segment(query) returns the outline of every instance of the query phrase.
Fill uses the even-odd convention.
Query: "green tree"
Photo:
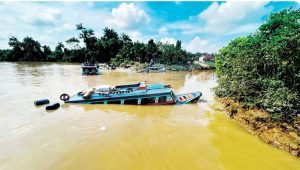
[[[158,58],[161,53],[159,50],[158,46],[156,44],[153,39],[151,39],[148,41],[147,48],[147,52],[145,60],[146,58],[146,62],[150,62],[150,65],[154,63]]]
[[[141,63],[145,63],[146,61],[147,49],[147,45],[143,44],[145,43],[138,42],[134,42],[133,46],[134,54],[134,61],[140,62]]]
[[[121,41],[118,34],[115,30],[107,28],[104,28],[103,32],[104,32],[103,36],[101,38],[101,43],[103,47],[103,61],[105,62],[109,62],[112,58],[116,57],[116,56],[120,50],[123,46],[122,39]]]
[[[44,57],[45,61],[48,60],[48,59],[50,56],[52,52],[50,47],[46,45],[42,46],[43,59]]]
[[[64,44],[61,42],[60,42],[56,45],[55,49],[49,57],[48,60],[49,61],[55,62],[56,61],[62,61],[64,56]]]
[[[49,61],[54,62],[58,61],[69,62],[83,62],[87,60],[94,62],[111,62],[117,65],[124,63],[130,64],[135,62],[155,64],[157,63],[185,65],[195,58],[195,55],[189,53],[182,49],[181,45],[181,41],[177,41],[175,45],[162,44],[161,42],[155,43],[153,39],[151,39],[146,43],[138,42],[133,42],[131,38],[127,34],[123,33],[119,35],[114,29],[106,28],[103,29],[103,36],[97,38],[93,30],[85,27],[81,23],[76,25],[76,29],[79,33],[78,37],[73,37],[66,40],[66,46],[60,42],[57,45],[52,53],[49,46],[42,46],[39,42],[34,40],[30,37],[25,37],[22,43],[15,37],[11,37],[9,40],[9,46],[12,48],[8,50],[2,50],[0,54],[0,60],[11,61]],[[80,47],[80,42],[84,42],[84,46]]]
[[[65,41],[67,44],[71,46],[71,48],[76,49],[80,48],[79,43],[80,43],[79,39],[75,38],[77,37],[73,37]]]
[[[78,38],[74,37],[71,38],[65,41],[70,48],[71,49],[65,48],[64,51],[64,61],[75,62],[84,62],[86,60],[86,56],[85,55],[86,49],[85,47],[83,48],[79,46],[80,40]],[[97,50],[97,47],[96,48]]]
[[[0,50],[0,61],[10,61],[10,58],[9,57],[11,56],[12,50],[6,49],[2,50]]]
[[[24,57],[20,60],[27,61],[46,61],[46,59],[43,54],[41,48],[41,46],[39,42],[34,40],[32,37],[25,37],[23,40],[22,44],[21,44],[23,49]]]
[[[256,33],[245,37],[240,37],[230,42],[227,46],[220,50],[216,57],[216,65],[219,85],[216,89],[216,94],[220,96],[229,97],[242,102],[245,107],[258,107],[267,110],[271,115],[274,121],[276,121],[292,123],[300,112],[300,98],[299,94],[300,84],[300,35],[300,10],[294,10],[290,9],[271,14],[265,23],[261,25]]]
[[[176,42],[176,49],[181,50],[181,42],[182,41],[178,40]]]
[[[13,36],[14,37],[10,37],[9,40],[8,44],[12,49],[10,56],[8,57],[8,61],[19,61],[22,57],[23,59],[24,54],[22,48],[22,44],[17,38]]]
[[[97,39],[94,34],[94,31],[91,29],[84,28],[82,24],[78,24],[77,26],[76,24],[76,29],[82,32],[79,34],[79,38],[82,39],[85,44],[85,60],[87,60],[95,62],[97,57],[96,58],[97,51],[96,53],[97,48],[96,47]]]
[[[119,65],[123,63],[124,64],[129,64],[130,62],[135,60],[134,47],[132,41],[129,37],[128,35],[123,33],[121,36],[120,40],[122,44],[122,47],[114,58],[111,59],[111,63],[115,65]]]

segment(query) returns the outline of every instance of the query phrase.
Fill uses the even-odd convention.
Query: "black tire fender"
[[[60,95],[60,99],[63,101],[65,101],[69,100],[70,96],[67,94],[65,93]]]
[[[60,106],[60,104],[58,103],[54,103],[54,104],[46,106],[46,110],[55,110],[59,108]]]

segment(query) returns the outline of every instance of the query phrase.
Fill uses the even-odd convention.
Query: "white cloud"
[[[68,23],[66,23],[61,26],[57,26],[54,28],[45,29],[43,32],[48,35],[50,34],[59,33],[64,33],[69,31],[70,32],[74,32],[74,31],[76,28],[76,26],[72,24]]]
[[[264,6],[269,2],[263,1],[241,2],[228,1],[220,4],[216,2],[212,3],[207,9],[201,12],[198,16],[199,20],[205,20],[204,32],[220,33],[237,32],[241,32],[244,30],[238,27],[243,27],[247,34],[249,31],[254,31],[253,28],[254,24],[259,25],[256,23],[261,21],[261,17],[269,13],[273,9]],[[249,30],[250,26],[253,29]],[[238,29],[237,31],[234,29]]]
[[[41,9],[36,9],[32,8],[34,9],[30,12],[25,13],[25,15],[20,16],[20,19],[29,24],[39,27],[43,26],[47,26],[51,27],[55,25],[55,21],[56,23],[61,17],[61,12],[60,10],[55,8]]]
[[[189,29],[193,27],[192,23],[186,20],[184,21],[180,21],[167,24],[164,26],[166,29],[174,29],[172,30],[180,29],[184,30],[185,29]]]
[[[262,23],[252,23],[254,24],[249,24],[243,25],[239,27],[237,27],[233,29],[226,34],[230,35],[234,35],[241,34],[250,33],[254,33],[258,28],[261,24]]]
[[[175,38],[171,37],[166,37],[164,38],[163,38],[159,41],[166,44],[174,44],[175,46],[176,42]]]
[[[129,37],[133,40],[132,41],[136,42],[134,41],[144,42],[142,43],[147,43],[150,39],[154,39],[155,41],[155,36],[147,35],[140,33],[142,32],[136,31],[129,31],[128,33]]]
[[[102,29],[105,27],[104,23],[98,21],[103,21],[111,15],[107,8],[100,9],[88,7],[87,2],[1,2],[0,7],[0,22],[2,23],[0,28],[1,34],[5,40],[0,42],[0,48],[8,48],[8,38],[11,36],[16,36],[20,41],[26,36],[32,37],[43,45],[49,45],[53,48],[58,42],[63,42],[69,38],[78,35],[78,33],[75,29],[75,25],[82,22],[85,27],[91,28],[102,33]]]
[[[195,21],[191,19],[188,20],[180,21],[179,21],[171,23],[166,24],[159,29],[159,34],[162,35],[167,35],[169,30],[172,31],[181,31],[182,34],[187,35],[191,35],[199,33],[203,33],[203,29],[201,24],[197,21]],[[164,33],[166,34],[163,34]]]
[[[113,27],[115,27],[123,29],[129,29],[139,27],[150,22],[150,18],[149,17],[144,10],[141,9],[132,3],[126,4],[128,3],[123,3],[117,8],[113,8],[111,14],[112,16],[109,18],[105,20],[105,22],[108,26]]]
[[[200,27],[196,25],[194,26],[189,27],[191,28],[187,28],[183,30],[182,29],[182,34],[187,35],[193,35],[199,33],[203,33],[203,28]]]
[[[53,48],[58,42],[63,42],[71,37],[78,36],[75,25],[81,23],[86,27],[93,29],[98,37],[102,36],[103,28],[107,26],[110,26],[120,33],[123,32],[129,34],[132,39],[136,41],[145,42],[152,38],[147,32],[148,26],[146,24],[150,22],[150,17],[139,7],[132,3],[122,3],[116,8],[111,9],[103,7],[104,8],[95,7],[95,3],[83,2],[0,2],[0,22],[2,23],[0,29],[1,33],[0,48],[8,48],[8,38],[11,36],[16,36],[20,41],[26,36],[32,37],[43,45],[49,45]],[[140,26],[147,26],[138,30],[137,27],[142,27]]]
[[[75,25],[69,24],[70,23],[65,23],[62,27],[63,30],[74,30],[75,29]]]
[[[43,20],[47,21],[51,21],[52,22],[60,18],[61,16],[61,11],[58,9],[54,9],[50,8],[40,13],[40,15],[38,17]]]
[[[0,2],[0,20],[1,24],[0,29],[1,34],[0,43],[0,48],[7,48],[8,36],[16,36],[20,41],[26,36],[30,36],[39,41],[42,45],[46,44],[52,47],[58,42],[63,42],[71,37],[78,36],[78,32],[75,29],[75,25],[82,22],[85,27],[94,29],[96,36],[102,36],[103,28],[107,26],[111,27],[119,33],[124,32],[128,34],[133,40],[147,43],[150,38],[156,41],[167,41],[173,43],[175,38],[183,41],[182,46],[192,52],[200,51],[201,52],[216,52],[220,44],[225,44],[230,39],[238,35],[241,35],[255,31],[262,21],[262,17],[268,14],[271,10],[271,6],[266,7],[266,2],[231,2],[213,3],[205,10],[197,15],[188,17],[187,19],[168,23],[166,18],[162,17],[158,19],[156,15],[149,15],[146,11],[153,11],[145,6],[141,3],[120,3],[120,5],[114,8],[103,6],[96,4],[101,2],[89,3],[91,2],[63,2]],[[181,2],[180,6],[185,5]],[[204,37],[209,39],[201,39]]]
[[[160,28],[159,31],[159,35],[164,35],[168,34],[168,29],[164,26]]]
[[[205,33],[214,34],[230,35],[237,34],[244,34],[254,32],[262,22],[262,17],[268,14],[272,11],[272,7],[266,7],[267,1],[260,2],[256,1],[246,2],[238,1],[240,2],[232,1],[227,1],[222,3],[213,2],[209,7],[201,12],[196,16],[190,16],[188,19],[171,23],[165,24],[161,29],[169,30],[169,32],[174,31],[181,31],[181,34],[188,35],[207,34]],[[160,34],[162,31],[160,29]]]
[[[143,42],[144,40],[144,39],[141,33],[137,31],[134,31],[129,33],[130,38],[134,41],[138,41]]]
[[[183,47],[188,51],[193,53],[200,52],[205,52],[212,53],[217,52],[217,51],[220,47],[213,43],[208,41],[209,40],[202,39],[197,36],[188,43],[187,44],[183,44]]]

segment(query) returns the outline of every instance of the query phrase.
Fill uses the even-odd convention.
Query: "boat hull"
[[[86,90],[82,92],[80,92],[75,95],[71,97],[67,96],[67,100],[64,99],[65,103],[88,104],[121,104],[144,105],[164,105],[181,104],[196,103],[199,99],[201,97],[202,93],[198,91],[198,92],[175,95],[170,85],[160,84],[150,84],[146,86],[142,86],[138,82],[138,84],[123,85],[115,86],[114,88],[104,87],[98,88],[100,91],[93,89]],[[109,91],[102,91],[106,88]],[[65,98],[65,96],[62,97]]]
[[[171,99],[166,100],[162,102],[160,102],[156,100],[152,102],[147,102],[143,103],[142,100],[144,99],[148,99],[152,97],[155,98],[159,98],[160,96],[164,96],[168,94],[166,94],[146,95],[139,95],[128,97],[121,97],[123,96],[111,98],[110,97],[104,98],[85,98],[78,94],[70,98],[70,100],[65,101],[65,103],[76,104],[121,104],[142,105],[172,105],[177,104],[179,105],[184,104],[197,103],[199,100],[202,94],[201,92],[196,92],[194,93],[189,93],[185,94],[177,95],[175,100]],[[130,103],[123,102],[125,101],[136,101],[134,102],[128,102]],[[184,99],[183,96],[186,96],[187,99]]]
[[[82,64],[81,69],[82,67],[82,75],[99,75],[99,70],[97,66],[98,65],[86,65]]]
[[[193,93],[188,93],[175,96],[177,97],[176,104],[184,104],[197,103],[202,95],[202,93],[198,91]]]

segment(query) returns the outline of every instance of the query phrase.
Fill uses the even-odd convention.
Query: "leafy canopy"
[[[256,33],[245,37],[240,37],[233,40],[225,47],[220,50],[216,58],[216,70],[218,77],[219,86],[215,90],[216,94],[220,96],[232,98],[243,103],[245,107],[258,107],[267,110],[271,115],[274,121],[286,122],[290,123],[295,120],[300,111],[300,22],[300,10],[294,10],[290,9],[281,11],[277,13],[272,13],[264,24],[261,25]]]

